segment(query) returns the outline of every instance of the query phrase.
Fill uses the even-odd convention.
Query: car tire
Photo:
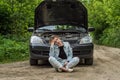
[[[31,59],[30,57],[30,65],[33,66],[38,64],[38,60],[36,59]]]
[[[92,65],[93,63],[93,58],[88,58],[86,59],[85,60],[85,64],[88,65]]]

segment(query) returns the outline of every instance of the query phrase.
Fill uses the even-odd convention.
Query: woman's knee
[[[74,61],[79,62],[80,60],[80,58],[78,57],[74,57],[74,59],[73,57]]]
[[[54,57],[50,56],[48,60],[50,61],[54,61],[56,59]]]

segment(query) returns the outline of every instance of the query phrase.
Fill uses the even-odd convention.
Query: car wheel
[[[86,59],[85,60],[85,64],[88,65],[92,65],[93,63],[93,58],[88,58]]]
[[[38,64],[38,60],[36,59],[31,59],[30,57],[30,64],[31,66],[36,65]]]

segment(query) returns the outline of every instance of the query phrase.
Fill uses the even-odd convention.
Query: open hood
[[[87,12],[87,10],[81,2],[76,0],[46,0],[42,2],[41,2],[39,6],[36,8],[35,13],[35,20],[34,24],[35,22],[34,28],[36,29],[43,26],[50,25],[75,25],[81,26],[87,29],[88,27],[88,20],[87,15],[88,17]]]

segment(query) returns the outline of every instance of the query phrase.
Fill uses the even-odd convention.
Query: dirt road
[[[54,69],[49,66],[44,65],[42,66],[29,66],[29,62],[27,61],[14,63],[4,64],[0,64],[0,80],[120,80],[120,49],[107,47],[103,46],[95,46],[94,57],[94,64],[92,66],[88,66],[82,65],[76,67],[74,72],[72,73],[59,73],[54,70]]]

